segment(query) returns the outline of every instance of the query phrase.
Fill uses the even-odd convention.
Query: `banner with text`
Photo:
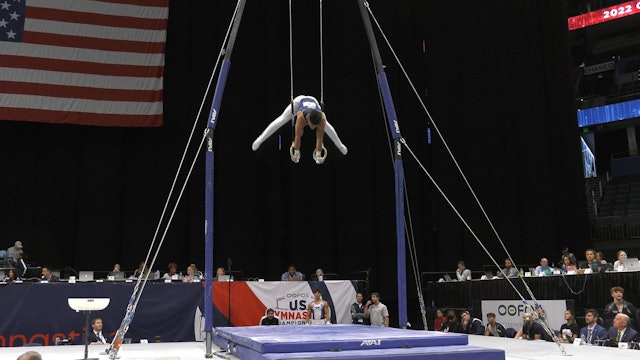
[[[487,324],[486,314],[491,312],[496,314],[496,321],[501,324],[506,328],[513,328],[517,330],[523,325],[523,314],[531,310],[526,308],[525,304],[521,301],[517,300],[483,300],[481,304],[483,324]],[[567,309],[571,309],[573,305],[573,300],[538,300],[538,304],[542,306],[546,314],[547,320],[553,330],[559,330],[561,325],[565,323],[564,318],[564,313]],[[531,301],[530,305],[535,305]]]
[[[356,281],[333,280],[320,282],[313,281],[291,282],[274,281],[270,282],[215,282],[213,288],[214,314],[214,326],[248,326],[259,325],[261,319],[265,314],[268,308],[274,309],[275,315],[280,318],[281,325],[301,325],[305,323],[307,305],[314,300],[313,292],[316,288],[321,290],[322,299],[329,303],[332,323],[337,324],[351,324],[350,305],[355,302],[356,288]]]

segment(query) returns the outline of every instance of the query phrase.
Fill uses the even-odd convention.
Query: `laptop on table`
[[[78,281],[84,282],[93,281],[94,281],[94,272],[92,271],[81,271],[79,272]]]

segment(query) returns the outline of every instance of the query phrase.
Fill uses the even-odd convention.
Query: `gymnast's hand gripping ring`
[[[298,163],[300,159],[301,153],[300,155],[300,150],[298,150],[294,149],[294,147],[293,142],[290,148],[290,153],[291,159],[294,163]]]
[[[313,158],[317,165],[318,164],[323,164],[326,158],[327,154],[327,149],[326,149],[323,144],[321,151],[314,151],[313,156]]]

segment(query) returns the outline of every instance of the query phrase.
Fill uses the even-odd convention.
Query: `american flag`
[[[141,127],[162,125],[164,57],[169,0],[0,0],[0,120],[9,120],[106,126]]]

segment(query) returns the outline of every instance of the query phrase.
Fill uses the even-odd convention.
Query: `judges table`
[[[556,275],[541,277],[525,277],[524,280],[538,300],[558,300],[563,299],[574,300],[574,305],[578,313],[582,314],[585,309],[593,308],[601,310],[612,301],[610,294],[610,287],[619,286],[625,288],[624,299],[640,306],[640,272],[607,272],[603,273],[568,275]],[[430,282],[424,285],[424,293],[425,301],[437,308],[467,308],[480,309],[480,301],[485,300],[517,300],[521,298],[506,279],[491,279],[489,280],[480,280],[444,282]],[[514,278],[512,282],[520,293],[529,301],[530,296],[519,278]],[[475,316],[482,316],[478,312]]]
[[[135,282],[116,281],[59,283],[21,283],[0,285],[0,308],[4,309],[0,325],[0,346],[21,346],[32,343],[44,345],[54,345],[56,338],[70,339],[76,344],[82,343],[85,319],[85,314],[71,309],[68,304],[68,298],[111,298],[110,303],[106,310],[91,312],[91,318],[100,317],[103,321],[105,332],[113,336],[120,325],[133,292]],[[322,292],[323,299],[329,301],[333,323],[351,323],[349,308],[355,297],[357,281],[335,281],[319,282],[213,282],[213,310],[214,326],[234,326],[257,325],[267,309],[272,307],[285,325],[293,325],[304,321],[306,305],[313,300],[313,290],[319,288]],[[145,288],[126,337],[135,342],[146,339],[151,342],[157,337],[162,341],[191,341],[203,339],[204,319],[204,283],[160,282],[148,282]]]

